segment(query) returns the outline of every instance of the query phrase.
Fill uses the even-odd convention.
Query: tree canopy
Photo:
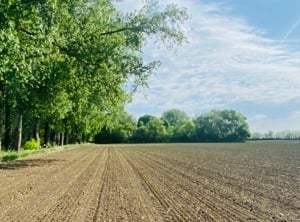
[[[13,148],[18,151],[23,142],[32,138],[40,139],[47,145],[51,140],[59,143],[90,139],[105,126],[109,125],[124,109],[125,104],[130,101],[131,93],[135,91],[137,87],[147,85],[147,79],[159,65],[159,61],[145,62],[142,55],[142,48],[149,38],[155,38],[171,46],[180,44],[186,39],[178,26],[188,18],[187,11],[172,4],[159,11],[158,1],[147,1],[142,9],[127,13],[123,13],[114,6],[114,1],[90,0],[51,0],[47,1],[37,0],[32,1],[10,0],[11,1],[0,1],[0,146],[3,139],[5,149]],[[129,92],[124,89],[128,81],[132,81],[132,90]]]
[[[162,118],[166,120],[167,121],[169,125],[174,126],[178,126],[183,122],[188,119],[188,117],[186,113],[178,109],[171,109],[166,111],[162,114]]]
[[[219,142],[233,142],[244,141],[250,137],[249,128],[248,123],[247,125],[246,119],[242,114],[237,112],[233,110],[213,110],[198,117],[194,120],[196,127],[196,135],[198,140],[208,142],[214,141]]]
[[[165,123],[161,118],[149,115],[145,115],[141,117],[140,117],[137,124],[137,128],[135,133],[133,137],[133,141],[138,142],[162,142],[166,141],[167,137],[167,132],[166,128]]]
[[[205,113],[193,119],[191,119],[182,111],[176,109],[172,109],[163,113],[161,117],[156,117],[148,114],[142,115],[134,125],[133,121],[127,121],[127,125],[130,122],[130,130],[128,131],[131,137],[127,137],[127,140],[122,140],[122,142],[143,142],[147,143],[154,142],[243,142],[250,137],[249,127],[245,116],[233,110],[213,110],[207,113]],[[123,137],[123,133],[115,131],[108,133],[105,131],[101,131],[96,138],[94,142],[98,142],[101,135],[105,134],[105,138],[102,138],[102,142],[108,141],[107,138],[109,138],[109,141],[114,143],[119,142],[116,138]],[[124,119],[120,121],[125,127],[124,123]]]

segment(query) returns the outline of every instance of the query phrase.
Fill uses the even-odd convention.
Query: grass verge
[[[64,150],[65,149],[77,148],[82,146],[82,144],[74,144],[72,145],[66,145],[62,147],[60,146],[56,146],[48,148],[42,148],[38,150],[23,150],[23,148],[20,152],[12,151],[0,151],[0,162],[7,162],[12,161],[18,159],[24,158],[26,157],[35,155],[40,154],[47,153]]]

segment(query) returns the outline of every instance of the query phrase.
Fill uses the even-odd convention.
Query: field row
[[[300,188],[299,167],[299,150],[295,144],[290,146],[286,155],[281,154],[280,144],[273,144],[272,148],[268,148],[269,144],[250,144],[246,145],[234,144],[177,144],[159,145],[150,145],[86,146],[82,148],[67,150],[46,155],[17,161],[0,165],[0,217],[2,221],[300,221],[300,201],[299,192]]]

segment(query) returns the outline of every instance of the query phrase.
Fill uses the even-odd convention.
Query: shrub
[[[14,152],[10,153],[9,153],[3,156],[2,159],[3,162],[11,161],[19,158],[18,154]]]
[[[38,150],[40,147],[40,142],[39,140],[31,139],[31,140],[26,142],[23,148],[25,149],[23,150]]]

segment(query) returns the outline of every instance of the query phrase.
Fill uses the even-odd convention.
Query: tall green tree
[[[162,115],[162,119],[166,121],[168,133],[171,141],[180,141],[187,140],[187,138],[185,138],[184,129],[186,127],[182,126],[188,124],[189,117],[188,116],[186,113],[178,109],[172,109],[165,111]]]
[[[114,122],[110,122],[110,125],[108,126],[103,127],[99,133],[95,135],[94,142],[97,143],[125,143],[132,142],[132,140],[133,136],[136,131],[136,121],[134,117],[125,112],[123,113],[118,115]]]
[[[196,127],[196,135],[198,140],[208,142],[237,142],[244,141],[250,137],[249,127],[246,121],[246,117],[240,113],[233,110],[213,110],[209,112],[202,115],[198,117],[194,120]]]
[[[169,125],[174,126],[180,126],[184,121],[189,119],[189,118],[186,113],[178,109],[171,109],[166,111],[162,114],[162,118],[166,120],[167,121]]]
[[[1,1],[0,6],[1,10],[0,15],[1,19],[0,26],[1,31],[0,36],[1,40],[1,45],[0,49],[1,53],[0,62],[2,65],[0,70],[1,92],[7,101],[8,98],[12,102],[8,103],[12,107],[4,107],[8,110],[13,111],[15,116],[14,149],[19,150],[21,146],[23,113],[28,107],[29,95],[30,88],[35,80],[34,69],[38,64],[43,62],[44,56],[48,49],[45,32],[45,24],[48,16],[46,16],[43,1],[16,1]]]
[[[196,140],[196,128],[195,124],[192,120],[188,119],[187,119],[183,121],[182,120],[181,124],[176,127],[171,137],[172,140],[178,142],[195,142]]]
[[[161,118],[149,115],[145,115],[141,117],[140,117],[138,121],[138,124],[136,132],[134,136],[133,140],[137,142],[164,142],[168,141],[168,135],[165,123],[165,121]]]
[[[148,78],[159,64],[158,60],[148,63],[143,60],[142,49],[148,38],[153,38],[173,46],[184,42],[184,36],[177,25],[188,18],[186,10],[177,8],[173,3],[160,12],[157,1],[148,1],[141,10],[136,11],[125,14],[116,9],[113,1],[67,0],[31,1],[13,0],[0,2],[0,131],[0,142],[4,134],[6,149],[13,142],[13,148],[19,151],[22,141],[22,135],[30,135],[36,139],[43,138],[46,144],[53,134],[60,138],[60,144],[66,136],[87,140],[116,117],[130,99],[131,92],[124,91],[124,87],[129,81],[133,81],[132,93],[140,85],[146,86]],[[38,135],[42,125],[44,136]]]

